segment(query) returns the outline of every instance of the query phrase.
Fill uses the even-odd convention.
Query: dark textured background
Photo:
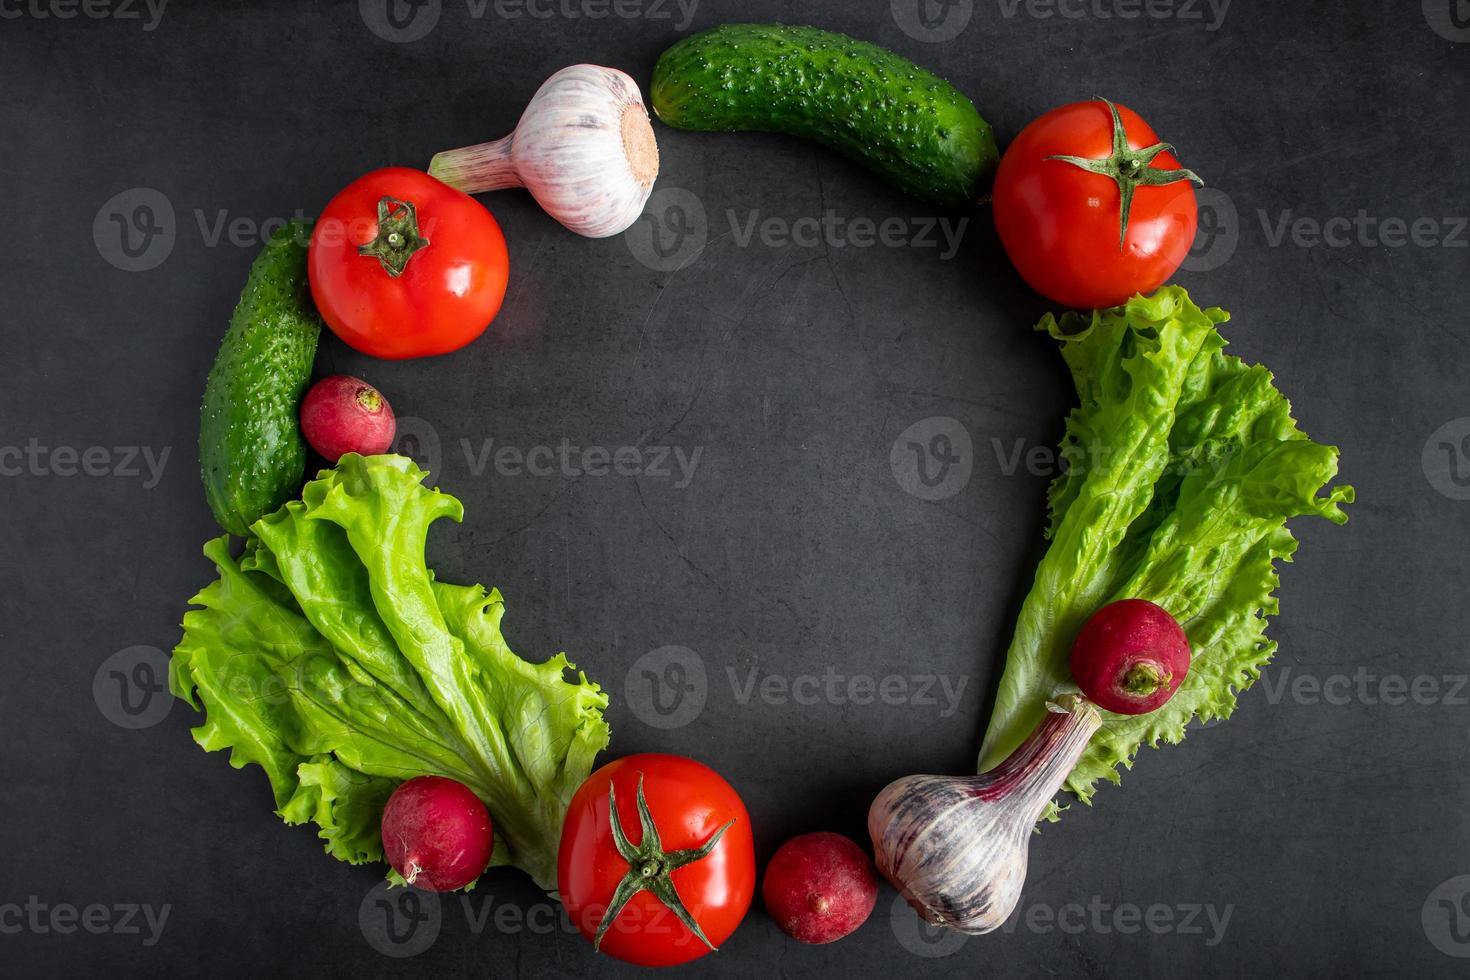
[[[1300,556],[1284,570],[1276,663],[1234,717],[1138,761],[1135,771],[1035,840],[1024,909],[1009,933],[963,941],[921,935],[887,888],[862,931],[828,948],[799,947],[756,908],[727,946],[689,971],[720,976],[1454,974],[1470,922],[1470,833],[1465,696],[1443,697],[1465,670],[1467,355],[1470,5],[1463,2],[1231,3],[1224,17],[1186,0],[1166,18],[1119,19],[1113,0],[1069,18],[996,0],[952,5],[958,37],[931,43],[903,31],[905,3],[700,3],[690,26],[675,5],[632,4],[633,18],[507,18],[448,0],[426,38],[398,44],[374,34],[357,4],[169,4],[155,25],[108,5],[66,20],[46,0],[0,0],[3,372],[0,444],[103,449],[115,470],[123,445],[170,451],[161,478],[67,475],[66,454],[0,479],[4,651],[0,903],[170,905],[162,936],[46,932],[0,917],[4,970],[27,975],[633,975],[556,926],[547,900],[510,872],[440,906],[438,938],[413,960],[384,957],[358,921],[379,872],[331,861],[310,832],[274,818],[264,777],[198,750],[183,705],[140,731],[114,725],[108,657],[136,645],[151,664],[177,640],[185,600],[210,577],[199,544],[216,532],[197,480],[197,398],[266,219],[314,213],[348,180],[381,164],[424,165],[435,150],[503,135],[545,75],[578,60],[621,66],[645,85],[657,53],[689,30],[737,19],[815,23],[887,45],[950,77],[1007,139],[1048,107],[1101,93],[1139,109],[1213,187],[1194,270],[1179,276],[1201,302],[1228,307],[1233,352],[1269,363],[1312,436],[1338,445],[1360,499],[1346,528],[1299,522]],[[753,815],[762,861],[789,834],[833,828],[860,838],[867,801],[893,776],[970,766],[1014,614],[1038,557],[1046,467],[1007,473],[996,453],[1054,444],[1070,399],[1054,344],[1028,330],[1046,305],[1018,282],[980,211],[959,249],[740,245],[727,218],[935,216],[823,149],[789,138],[678,133],[659,125],[663,187],[687,190],[707,212],[708,244],[674,274],[640,264],[637,239],[578,240],[515,191],[483,198],[507,231],[513,268],[506,307],[485,338],[450,358],[376,363],[325,337],[317,368],[361,374],[384,388],[424,456],[439,441],[438,482],[466,502],[466,523],[435,530],[430,557],[445,577],[500,585],[513,646],[536,658],[564,649],[612,694],[613,753],[664,750],[704,759],[739,787]],[[702,451],[695,477],[506,477],[467,461],[489,437],[498,445],[666,445]],[[760,676],[933,674],[966,686],[955,712],[939,705],[780,704],[737,696],[752,669]],[[969,482],[947,499],[926,502],[901,490],[888,456],[903,429],[935,416],[957,419],[974,441]],[[636,660],[666,645],[687,648],[707,670],[704,709],[680,728],[657,729]],[[1279,220],[1350,218],[1430,220],[1442,245],[1271,243]],[[111,212],[128,213],[151,187],[174,212],[174,240],[156,242],[149,271],[124,271]],[[1437,679],[1437,703],[1396,705],[1355,692],[1332,705],[1293,685],[1355,676]],[[1161,905],[1176,926],[1127,936],[1112,926],[1112,909]],[[1193,906],[1231,912],[1224,934],[1177,928]],[[243,218],[236,243],[210,235],[220,218]]]

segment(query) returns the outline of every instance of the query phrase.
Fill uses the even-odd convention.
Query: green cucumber
[[[811,139],[856,160],[909,194],[932,203],[954,206],[977,200],[999,160],[993,133],[970,100],[947,82],[889,50],[843,35],[802,26],[727,24],[685,38],[665,51],[656,64],[650,91],[657,117],[675,128],[710,131],[753,130],[783,133]]]
[[[245,536],[251,524],[298,494],[305,471],[306,447],[298,422],[299,406],[309,381],[322,323],[310,297],[306,262],[310,227],[297,220],[276,231],[253,265],[206,383],[200,418],[200,462],[206,497],[219,525],[232,534]]]

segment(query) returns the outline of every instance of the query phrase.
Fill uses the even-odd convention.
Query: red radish
[[[856,930],[869,916],[876,903],[878,883],[874,867],[866,852],[846,836],[827,831],[801,835],[786,842],[772,857],[766,870],[761,892],[768,913],[786,934],[808,945],[834,942]]]
[[[485,806],[471,790],[455,780],[439,776],[419,776],[405,782],[396,789],[385,806],[381,822],[382,844],[389,863],[412,886],[435,892],[458,890],[472,883],[487,868],[493,848],[493,825]]]
[[[1141,599],[1125,599],[1105,605],[1090,617],[1079,633],[1070,656],[1073,676],[1087,698],[1108,711],[1132,715],[1147,713],[1160,707],[1172,697],[1189,671],[1191,652],[1186,634],[1174,617],[1157,604]]]
[[[353,452],[366,456],[385,453],[392,444],[396,429],[394,413],[386,400],[376,388],[358,378],[336,375],[321,379],[310,390],[301,404],[300,423],[305,438],[315,451],[334,464],[346,453]]]

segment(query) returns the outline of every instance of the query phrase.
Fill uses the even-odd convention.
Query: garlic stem
[[[524,183],[516,171],[511,153],[514,137],[514,133],[493,141],[438,153],[431,162],[429,172],[438,179],[469,194],[473,194],[511,188],[524,187]]]
[[[966,777],[982,782],[976,793],[980,798],[992,800],[1005,796],[1023,798],[1035,804],[1027,814],[1032,824],[1039,820],[1082,754],[1091,736],[1100,725],[1100,714],[1079,695],[1069,693],[1046,705],[1047,711],[1041,723],[1012,754],[992,769],[976,777]],[[1081,710],[1079,702],[1086,705],[1087,710]]]

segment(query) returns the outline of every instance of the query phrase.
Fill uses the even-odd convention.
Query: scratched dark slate
[[[196,411],[204,376],[252,258],[261,221],[318,210],[344,182],[380,164],[424,165],[435,150],[503,135],[544,76],[574,61],[621,66],[645,84],[659,51],[688,31],[735,19],[815,23],[887,45],[950,77],[1008,139],[1044,109],[1099,93],[1139,108],[1239,214],[1238,232],[1179,277],[1201,301],[1230,308],[1233,350],[1271,365],[1310,434],[1338,446],[1360,498],[1345,529],[1301,522],[1299,559],[1284,570],[1277,664],[1243,701],[1235,718],[1140,759],[1125,781],[1035,840],[1023,917],[1007,933],[949,943],[917,934],[886,888],[869,923],[838,945],[809,949],[784,938],[759,908],[698,975],[1031,976],[1451,975],[1464,966],[1470,845],[1465,706],[1293,697],[1299,678],[1463,675],[1467,638],[1464,473],[1470,249],[1445,245],[1271,246],[1281,218],[1426,218],[1447,239],[1470,210],[1465,3],[1233,4],[1220,22],[1205,3],[1167,19],[1037,16],[1052,9],[988,0],[951,8],[971,20],[953,41],[921,41],[908,3],[702,2],[692,18],[648,0],[640,18],[507,18],[447,0],[426,38],[395,44],[373,33],[357,4],[169,4],[160,16],[57,19],[44,1],[0,0],[1,167],[6,189],[0,317],[7,339],[0,398],[1,479],[4,830],[0,954],[12,975],[633,976],[554,924],[547,900],[510,872],[440,906],[438,937],[412,960],[383,956],[359,924],[379,872],[329,860],[310,830],[280,824],[259,771],[238,772],[190,742],[191,712],[179,703],[157,724],[131,731],[108,720],[109,657],[129,647],[171,648],[187,598],[210,577],[199,547],[215,530],[197,481]],[[466,501],[466,523],[434,531],[430,556],[444,577],[501,586],[513,645],[537,658],[564,649],[612,694],[613,751],[689,753],[724,772],[749,803],[762,860],[790,834],[832,828],[862,839],[866,803],[893,776],[970,765],[1014,614],[1037,560],[1046,465],[1005,472],[1011,450],[1054,444],[1070,400],[1054,345],[1027,329],[1046,307],[1008,269],[984,212],[976,212],[955,257],[942,249],[741,243],[751,218],[936,216],[826,151],[792,139],[659,129],[663,187],[689,191],[707,212],[707,247],[674,274],[647,267],[625,240],[578,240],[517,192],[483,198],[506,229],[514,265],[506,308],[484,339],[450,358],[379,364],[325,338],[317,369],[369,377],[413,423],[418,453],[439,442],[438,481]],[[477,459],[491,446],[667,446],[701,454],[692,476],[505,476]],[[903,491],[890,468],[890,448],[906,427],[937,416],[957,419],[972,438],[971,478],[958,494],[931,502]],[[793,704],[746,688],[830,672],[843,678],[934,675],[965,686],[955,704]],[[157,268],[129,273],[107,202],[152,187],[174,211],[175,243]],[[672,645],[705,667],[705,707],[680,728],[658,729],[639,658]],[[1119,932],[1112,914],[1159,904],[1173,918],[1160,934]],[[118,932],[127,903],[170,909],[161,934]],[[99,934],[53,930],[52,907],[93,905]],[[170,451],[157,481],[117,447]],[[114,476],[68,476],[68,446]]]

